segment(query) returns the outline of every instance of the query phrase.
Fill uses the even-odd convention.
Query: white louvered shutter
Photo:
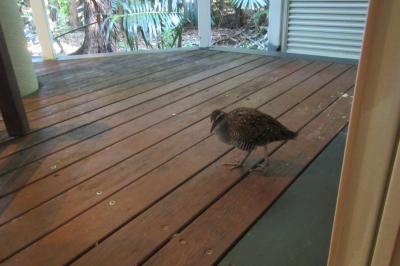
[[[368,0],[356,0],[350,1],[338,0],[334,1],[322,0],[288,0],[287,15],[286,52],[291,53],[304,54],[344,58],[359,59],[363,33],[367,14],[368,4]]]

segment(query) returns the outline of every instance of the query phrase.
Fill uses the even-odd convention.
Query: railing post
[[[399,265],[400,251],[398,246],[400,221],[398,196],[393,196],[399,192],[399,166],[398,153],[400,138],[399,134],[400,124],[400,92],[399,88],[400,80],[399,70],[400,60],[400,37],[399,33],[400,17],[396,11],[400,10],[400,2],[396,0],[386,0],[383,5],[382,0],[370,0],[362,47],[355,85],[355,90],[340,182],[329,255],[327,265],[331,266],[354,265],[365,265],[376,266],[389,265],[393,266]]]
[[[268,46],[268,50],[273,51],[281,51],[282,45],[281,46],[282,38],[283,25],[284,21],[283,20],[284,0],[272,0],[274,1],[269,1],[269,12],[268,39],[269,43]]]
[[[52,35],[50,29],[47,12],[46,4],[45,0],[31,0],[31,5],[33,18],[37,31],[39,39],[40,44],[42,49],[42,55],[43,59],[47,60],[51,60],[56,58],[55,53],[53,47]]]
[[[2,114],[7,131],[10,136],[21,136],[25,134],[29,131],[29,126],[24,107],[21,97],[13,65],[12,65],[4,34],[0,23],[0,85],[1,83],[0,92],[0,110]]]
[[[212,38],[211,37],[211,0],[199,0],[197,1],[198,5],[198,29],[200,41],[200,47],[204,48],[209,47],[211,46],[211,42]]]

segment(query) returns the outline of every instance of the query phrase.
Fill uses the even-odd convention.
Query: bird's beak
[[[216,122],[215,120],[212,124],[211,128],[210,133],[212,133],[217,123]]]

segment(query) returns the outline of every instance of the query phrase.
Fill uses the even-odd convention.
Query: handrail
[[[55,37],[52,38],[55,40],[68,34],[76,31],[80,29],[84,28],[88,26],[90,26],[98,22],[96,21],[97,22],[92,22],[92,23],[81,26],[68,31],[61,34]]]

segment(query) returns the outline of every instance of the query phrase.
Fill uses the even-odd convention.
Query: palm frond
[[[141,34],[146,45],[150,46],[151,41],[160,36],[163,30],[173,29],[179,26],[183,16],[180,12],[176,11],[176,0],[170,1],[170,6],[168,6],[168,1],[164,0],[153,0],[152,2],[144,0],[112,0],[112,14],[107,16],[106,17],[102,24],[101,30],[105,32],[107,41],[115,23],[120,23],[122,29],[126,36],[129,46],[134,50],[137,46],[137,42],[138,38]]]
[[[231,2],[236,8],[245,9],[255,9],[266,6],[268,4],[268,0],[231,0]]]

